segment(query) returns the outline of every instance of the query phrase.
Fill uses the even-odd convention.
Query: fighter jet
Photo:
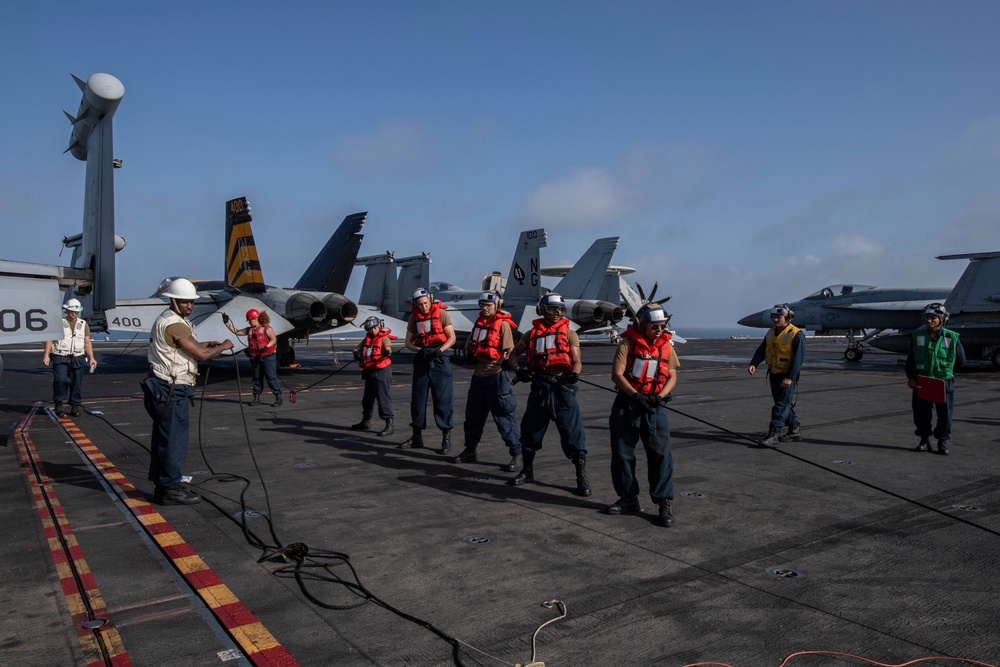
[[[881,288],[865,285],[842,284],[828,286],[800,300],[788,304],[794,311],[794,324],[801,328],[827,335],[847,334],[849,342],[843,357],[849,361],[859,361],[864,355],[862,344],[870,341],[887,329],[911,329],[919,325],[920,313],[928,303],[945,300],[951,290],[944,288]],[[767,328],[772,327],[769,308],[741,318],[738,322],[742,326]]]
[[[124,239],[115,235],[113,169],[121,163],[113,158],[113,138],[112,119],[124,95],[124,85],[111,74],[95,73],[86,81],[73,77],[83,94],[77,115],[66,114],[73,126],[68,152],[78,159],[87,163],[83,227],[83,232],[69,238],[75,250],[70,266],[49,265],[0,260],[0,343],[23,343],[53,340],[62,337],[62,316],[63,290],[89,295],[94,308],[100,311],[113,307],[115,291],[115,250],[125,246]],[[4,366],[0,358],[0,373]]]
[[[193,280],[199,295],[190,318],[198,337],[204,340],[220,340],[233,337],[222,320],[223,312],[239,323],[245,321],[245,312],[250,309],[267,310],[278,339],[278,362],[283,366],[294,365],[295,355],[292,340],[304,338],[352,322],[358,315],[358,305],[343,295],[363,236],[360,232],[368,214],[364,212],[348,215],[293,288],[279,288],[265,285],[251,227],[252,213],[245,196],[226,202],[225,280]],[[150,298],[119,301],[106,315],[108,330],[147,332],[155,319],[169,304],[163,296],[173,277],[163,280]],[[237,339],[235,351],[245,348],[245,339]]]
[[[1000,367],[1000,252],[987,252],[938,256],[942,260],[969,259],[970,263],[944,302],[946,308],[950,315],[946,327],[959,333],[961,341],[968,355],[989,359],[994,367]],[[869,342],[872,346],[889,351],[906,353],[910,346],[910,334],[882,335]],[[919,312],[910,315],[901,329],[914,329],[922,323]],[[924,303],[939,301],[943,299],[933,299]]]

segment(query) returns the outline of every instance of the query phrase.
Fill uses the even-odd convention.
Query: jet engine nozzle
[[[322,296],[322,302],[326,309],[328,318],[334,322],[334,326],[341,326],[347,323],[354,321],[358,314],[358,308],[355,303],[343,295],[335,293],[327,293]]]
[[[597,303],[602,312],[603,317],[600,321],[612,324],[616,324],[624,318],[624,312],[622,308],[610,302],[602,301],[598,301]]]
[[[271,289],[264,294],[260,295],[261,300],[270,308],[294,325],[299,326],[306,326],[329,319],[326,307],[322,301],[311,293],[279,289]]]

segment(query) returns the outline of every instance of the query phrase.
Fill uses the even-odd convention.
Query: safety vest
[[[76,323],[72,330],[66,318],[62,320],[63,338],[54,342],[52,349],[53,354],[61,356],[78,356],[83,354],[85,350],[84,342],[87,324],[83,319],[78,318]]]
[[[912,347],[916,370],[919,375],[945,380],[953,378],[953,370],[956,362],[959,333],[941,327],[938,337],[932,341],[929,330],[924,325],[912,332]]]
[[[147,356],[152,372],[160,379],[174,384],[189,385],[195,385],[198,369],[197,360],[179,347],[169,346],[165,341],[165,331],[171,325],[178,323],[186,324],[190,328],[190,322],[170,309],[166,309],[155,321],[150,333],[150,343]]]
[[[769,329],[765,337],[766,347],[766,358],[769,369],[772,374],[781,374],[790,372],[793,355],[793,342],[800,329],[789,323],[781,332],[776,335],[774,328]]]
[[[624,333],[624,337],[632,343],[626,361],[625,378],[636,391],[645,395],[658,394],[665,386],[670,377],[668,364],[669,360],[671,335],[666,330],[651,343],[630,324]]]
[[[495,360],[503,357],[500,345],[501,338],[500,334],[503,322],[512,322],[512,316],[507,311],[499,311],[490,318],[486,318],[481,315],[477,318],[470,336],[470,342],[469,353],[474,357],[483,357]]]
[[[267,333],[269,325],[261,325],[257,327],[250,327],[248,338],[248,344],[249,354],[251,357],[262,358],[276,353],[276,345],[268,348],[269,340]]]
[[[391,335],[391,330],[383,330],[373,336],[367,333],[362,344],[362,357],[360,363],[362,370],[378,370],[386,367],[391,364],[391,359],[389,355],[384,352],[382,340],[387,337],[391,340],[395,340],[397,338]]]
[[[448,336],[443,327],[440,316],[440,311],[448,307],[435,301],[431,305],[429,312],[425,315],[420,313],[414,306],[411,318],[414,324],[414,330],[413,343],[417,346],[423,348],[442,344],[448,340]]]
[[[535,372],[544,372],[549,371],[564,372],[572,368],[569,340],[569,320],[563,316],[559,321],[549,326],[544,319],[534,320],[529,336],[526,359],[528,370]]]

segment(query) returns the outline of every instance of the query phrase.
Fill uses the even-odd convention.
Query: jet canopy
[[[854,295],[864,291],[876,289],[874,286],[853,284],[839,284],[826,287],[806,297],[807,300],[816,300],[827,299],[835,297]]]

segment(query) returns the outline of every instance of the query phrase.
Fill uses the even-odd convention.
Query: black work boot
[[[605,512],[610,515],[616,515],[636,513],[641,512],[641,507],[637,496],[620,497],[614,504],[605,507]]]
[[[519,486],[534,481],[533,472],[533,461],[535,456],[535,452],[523,452],[523,467],[517,476],[508,481],[508,484],[514,486]]]
[[[453,463],[459,464],[477,461],[476,449],[466,446],[458,455],[453,458]]]
[[[81,415],[81,406],[77,405],[71,405],[71,409],[70,414],[75,417]]]
[[[521,467],[521,454],[516,452],[511,454],[512,458],[508,463],[500,467],[501,470],[507,472],[513,472],[517,470]]]
[[[377,435],[381,437],[385,437],[391,435],[394,431],[392,418],[384,418],[385,426]]]
[[[798,442],[802,440],[802,437],[799,424],[789,426],[787,433],[780,435],[778,439],[781,442]]]
[[[779,443],[780,429],[774,427],[770,427],[767,436],[763,439],[759,441],[759,446],[764,447],[773,446]]]
[[[442,455],[446,455],[450,454],[452,450],[451,441],[451,429],[442,429],[442,439],[440,452]]]
[[[278,407],[282,405],[283,404],[283,400],[281,394],[276,394],[275,396],[275,400],[273,404],[274,407]]]
[[[925,437],[921,437],[920,441],[916,447],[912,450],[919,452],[930,451],[930,445],[929,438]]]
[[[411,437],[399,444],[397,448],[402,449],[415,448],[415,449],[423,447],[422,430],[414,426]]]
[[[659,502],[659,509],[657,522],[660,526],[667,527],[672,527],[674,524],[674,517],[671,510],[672,501],[669,499],[664,499]]]
[[[577,454],[572,458],[576,471],[576,479],[577,487],[575,493],[580,496],[587,497],[591,495],[592,490],[585,472],[586,458],[585,454]]]
[[[371,431],[370,423],[370,419],[362,419],[362,421],[351,426],[351,430],[358,431]]]
[[[170,487],[156,486],[154,492],[154,502],[161,505],[188,505],[195,504],[201,501],[200,495],[195,492],[180,485],[176,485]]]
[[[939,439],[937,442],[937,453],[941,455],[949,455],[949,449],[947,445],[947,441],[943,439]]]
[[[249,404],[251,407],[260,405],[260,403],[259,394],[254,393],[251,401]]]
[[[65,416],[65,412],[63,407],[63,403],[60,401],[55,401],[54,410],[55,415],[59,418]]]

